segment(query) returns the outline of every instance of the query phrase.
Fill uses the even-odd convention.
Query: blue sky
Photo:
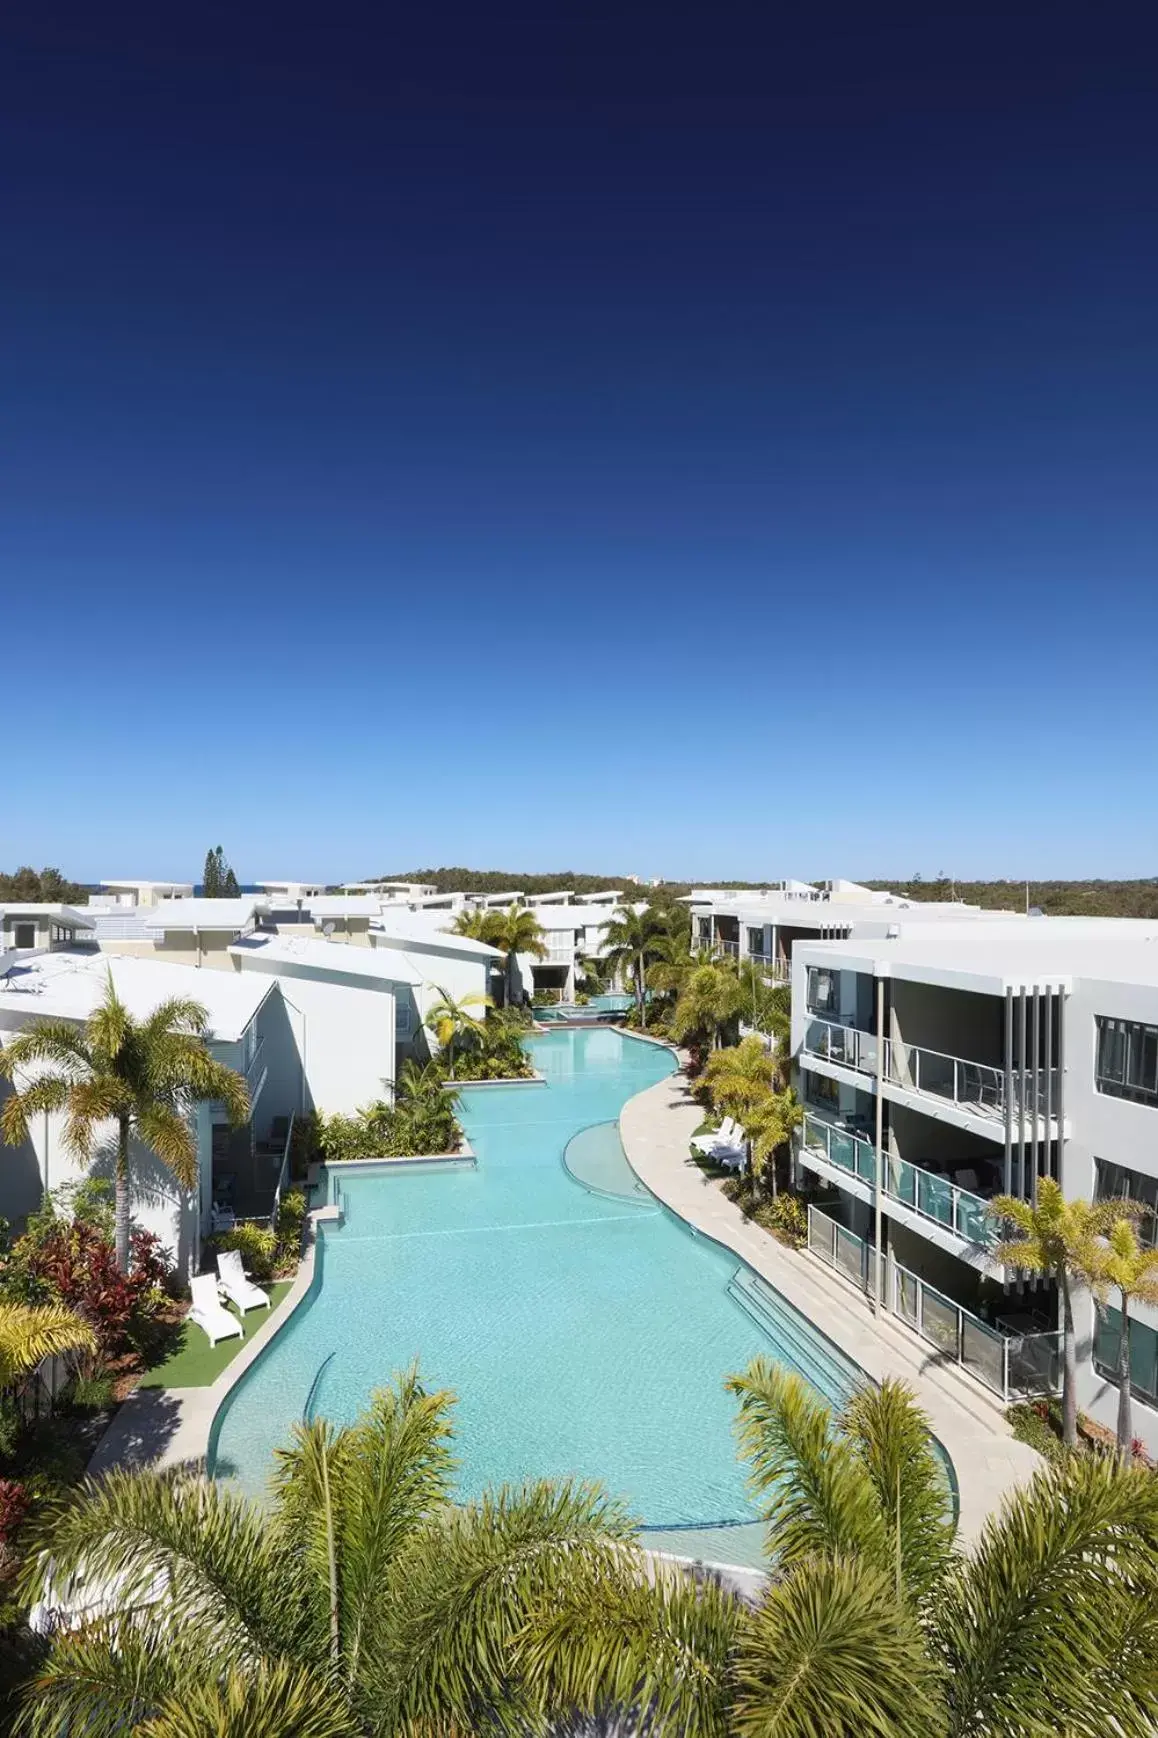
[[[3,210],[0,585],[7,713],[0,865],[53,862],[72,875],[192,876],[219,839],[241,874],[345,877],[442,862],[682,876],[1153,874],[1158,866],[1158,323],[1155,319],[1158,27],[1144,8],[652,7],[479,9],[283,8],[274,35],[253,9],[207,3],[184,17],[115,3],[5,23],[0,141],[9,170]]]

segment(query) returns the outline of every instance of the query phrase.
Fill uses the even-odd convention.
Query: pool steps
[[[785,1299],[749,1268],[742,1266],[737,1268],[726,1288],[729,1295],[774,1341],[778,1361],[788,1363],[813,1386],[820,1387],[833,1405],[844,1406],[862,1384],[857,1375],[825,1337],[812,1328]]]

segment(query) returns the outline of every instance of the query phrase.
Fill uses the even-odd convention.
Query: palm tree
[[[743,1123],[749,1143],[753,1175],[770,1179],[773,1201],[778,1196],[778,1182],[775,1161],[775,1154],[789,1142],[793,1134],[803,1121],[804,1113],[794,1089],[787,1088],[776,1092],[770,1092],[750,1109]]]
[[[454,1079],[454,1046],[458,1039],[469,1034],[481,1035],[485,1031],[485,1012],[494,1006],[492,999],[480,993],[471,993],[458,1000],[446,989],[436,984],[433,987],[439,999],[428,1011],[425,1023],[434,1035],[439,1046],[447,1051],[450,1078]],[[483,1007],[484,1018],[480,1019],[471,1014],[471,1008]]]
[[[688,936],[682,932],[658,934],[650,950],[652,962],[647,969],[646,978],[647,986],[662,993],[679,994],[696,966],[712,963],[710,954],[703,950],[691,951]]]
[[[641,1728],[703,1738],[992,1738],[1064,1731],[1070,1738],[1149,1733],[1158,1708],[1158,1641],[1150,1614],[1158,1530],[1158,1479],[1104,1458],[1068,1457],[1017,1491],[986,1525],[970,1557],[955,1551],[951,1490],[924,1418],[904,1385],[892,1380],[857,1393],[838,1418],[801,1380],[762,1357],[728,1385],[741,1398],[740,1440],[753,1468],[753,1485],[766,1502],[771,1580],[755,1609],[689,1579],[663,1579],[634,1596],[605,1595],[587,1572],[573,1578],[539,1643],[546,1672],[558,1652],[584,1704],[648,1706],[653,1694],[673,1715]]]
[[[1143,1587],[1154,1587],[1158,1480],[1105,1459],[1068,1457],[1017,1491],[987,1523],[970,1557],[954,1551],[951,1493],[924,1418],[904,1385],[892,1380],[858,1392],[838,1419],[800,1380],[762,1358],[729,1384],[741,1400],[740,1437],[768,1506],[768,1548],[779,1572],[751,1621],[738,1624],[734,1730],[745,1738],[861,1733],[898,1738],[979,1738],[1000,1733],[1065,1732],[1072,1737],[1147,1731],[1158,1709],[1158,1642],[1137,1606]]]
[[[62,1597],[73,1575],[117,1584],[116,1609],[94,1624],[58,1632],[25,1701],[25,1730],[34,1736],[82,1731],[96,1738],[127,1732],[284,1738],[291,1734],[456,1734],[543,1729],[549,1692],[567,1681],[568,1643],[545,1632],[575,1578],[604,1587],[648,1585],[643,1561],[624,1511],[591,1485],[534,1483],[503,1489],[462,1507],[454,1501],[448,1394],[424,1392],[413,1369],[352,1425],[338,1430],[322,1419],[297,1426],[291,1446],[281,1452],[268,1506],[183,1472],[113,1472],[66,1494],[51,1514],[23,1576],[25,1598]],[[229,1707],[252,1710],[250,1720],[225,1721]]]
[[[457,913],[452,926],[451,933],[494,945],[493,934],[500,914],[490,909],[475,907],[464,909]]]
[[[599,994],[607,990],[608,976],[604,960],[593,956],[581,956],[577,962],[579,976],[585,991],[589,994]]]
[[[759,1037],[750,1034],[738,1045],[716,1050],[708,1059],[702,1078],[711,1098],[714,1108],[741,1121],[764,1100],[770,1097],[775,1073],[774,1065]]]
[[[673,1031],[681,1042],[699,1033],[707,1036],[712,1049],[720,1048],[721,1031],[738,1013],[742,998],[741,986],[734,972],[715,964],[700,965],[690,974],[679,997],[673,1017]]]
[[[532,910],[513,904],[504,911],[488,913],[489,923],[482,938],[506,953],[506,1000],[509,1006],[515,997],[513,992],[515,960],[518,954],[528,954],[538,959],[545,958],[547,951],[540,922]]]
[[[202,1004],[179,997],[162,1002],[144,1021],[133,1017],[118,998],[110,971],[104,996],[82,1028],[61,1019],[38,1020],[0,1049],[0,1074],[15,1083],[18,1071],[28,1076],[27,1084],[7,1096],[0,1111],[0,1133],[8,1144],[19,1145],[28,1138],[30,1121],[36,1114],[66,1111],[64,1142],[82,1162],[90,1162],[102,1124],[116,1123],[114,1238],[118,1269],[128,1272],[130,1233],[130,1141],[135,1136],[159,1158],[184,1190],[195,1188],[199,1175],[197,1140],[188,1115],[191,1104],[209,1100],[221,1100],[234,1127],[244,1123],[251,1112],[245,1080],[210,1054],[208,1016]]]
[[[1118,1293],[1120,1314],[1118,1362],[1118,1396],[1117,1441],[1119,1454],[1126,1459],[1131,1455],[1133,1442],[1131,1380],[1130,1309],[1132,1299],[1148,1304],[1158,1303],[1158,1248],[1144,1245],[1137,1236],[1136,1221],[1146,1210],[1142,1204],[1112,1202],[1115,1216],[1107,1228],[1104,1242],[1100,1242],[1087,1274],[1102,1305],[1110,1288]],[[1136,1206],[1137,1211],[1122,1211]]]
[[[1077,1394],[1076,1339],[1070,1282],[1085,1279],[1096,1257],[1095,1239],[1104,1225],[1104,1212],[1084,1201],[1066,1202],[1059,1184],[1051,1178],[1040,1178],[1036,1206],[1013,1196],[996,1197],[989,1205],[989,1214],[996,1223],[1012,1225],[1018,1236],[1002,1238],[993,1251],[995,1260],[1027,1272],[1041,1273],[1055,1278],[1062,1307],[1063,1347],[1063,1440],[1068,1447],[1077,1446]]]
[[[0,1301],[0,1393],[34,1369],[42,1360],[74,1351],[96,1351],[96,1338],[90,1325],[70,1309],[56,1303],[34,1307]]]
[[[606,928],[603,959],[608,973],[629,975],[634,991],[640,1027],[646,1029],[646,1005],[645,988],[648,963],[659,956],[665,931],[661,916],[651,907],[646,905],[638,910],[630,906],[625,906]]]

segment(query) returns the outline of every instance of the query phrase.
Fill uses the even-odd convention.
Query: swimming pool
[[[326,1185],[343,1210],[341,1226],[322,1229],[313,1292],[223,1403],[211,1433],[210,1470],[258,1494],[268,1479],[274,1450],[303,1415],[352,1420],[372,1392],[417,1356],[426,1384],[451,1387],[460,1397],[455,1416],[460,1493],[468,1498],[503,1480],[572,1474],[596,1479],[625,1497],[647,1526],[652,1544],[736,1564],[759,1562],[761,1533],[732,1437],[735,1405],[723,1381],[761,1351],[799,1368],[829,1399],[842,1400],[859,1377],[857,1369],[733,1254],[694,1234],[641,1187],[623,1156],[615,1120],[625,1101],[674,1069],[667,1050],[609,1029],[570,1029],[527,1040],[546,1084],[465,1090],[461,1115],[478,1162],[400,1168],[369,1165],[334,1170]]]

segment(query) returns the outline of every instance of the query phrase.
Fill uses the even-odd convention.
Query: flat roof
[[[278,965],[294,965],[315,972],[377,981],[415,985],[427,981],[406,954],[390,950],[389,957],[376,950],[338,940],[331,941],[281,936],[252,936],[230,946],[229,953],[240,961],[259,959],[275,971]]]
[[[1158,986],[1158,921],[1103,918],[1021,918],[1002,924],[977,923],[967,928],[917,929],[894,938],[856,939],[800,944],[799,955],[806,962],[840,961],[848,969],[999,993],[1009,989],[1071,985],[1076,978]]]
[[[92,920],[74,907],[64,904],[28,902],[0,904],[0,916],[33,917],[46,917],[66,925],[89,929],[94,927]]]
[[[314,919],[344,916],[352,917],[356,916],[375,917],[381,909],[381,900],[371,895],[326,895],[319,897],[310,897],[309,910]]]
[[[187,889],[191,897],[194,883],[159,880],[114,880],[102,879],[99,884],[101,887],[126,890],[153,889]]]
[[[253,919],[254,913],[267,910],[269,900],[263,895],[232,898],[192,898],[163,903],[142,914],[149,928],[168,930],[214,929],[221,930],[240,929]]]
[[[425,950],[471,957],[497,962],[506,959],[502,950],[475,939],[432,926],[410,926],[404,922],[397,921],[391,912],[369,931],[371,944],[394,948],[412,945]]]
[[[25,1018],[52,1017],[86,1020],[103,996],[110,973],[117,993],[134,1018],[146,1018],[163,1001],[176,996],[194,1000],[206,1007],[213,1039],[222,1042],[237,1042],[269,993],[270,982],[236,973],[206,970],[156,959],[63,950],[32,955],[14,964],[0,979],[0,1016],[16,1012]]]

